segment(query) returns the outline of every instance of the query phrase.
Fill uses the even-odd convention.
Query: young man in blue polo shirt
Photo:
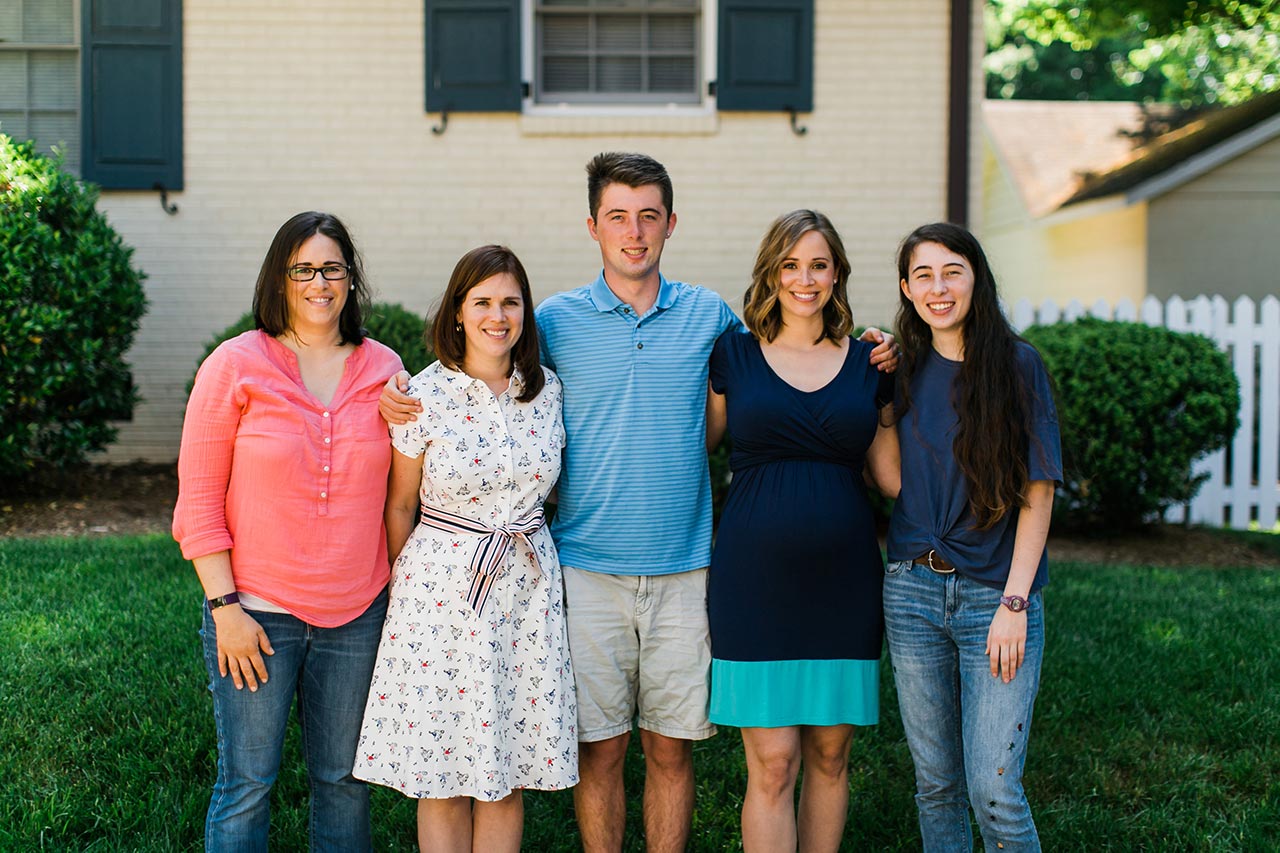
[[[622,768],[634,720],[638,725],[645,758],[644,822],[647,847],[651,852],[685,849],[694,801],[692,742],[715,734],[707,716],[710,649],[706,613],[706,567],[709,563],[712,513],[705,441],[705,408],[709,356],[718,336],[739,321],[715,291],[665,279],[658,269],[663,246],[676,224],[671,180],[663,166],[645,155],[604,153],[588,163],[589,232],[599,245],[604,269],[594,283],[547,298],[536,311],[544,364],[558,373],[565,387],[564,416],[567,440],[558,492],[560,501],[552,530],[564,569],[569,640],[577,685],[580,783],[575,789],[575,808],[585,851],[620,851],[626,812]]]
[[[646,845],[649,851],[682,851],[687,846],[694,800],[692,742],[715,734],[707,716],[710,649],[706,611],[706,568],[710,559],[712,511],[705,441],[708,358],[719,335],[739,321],[715,291],[667,279],[658,271],[663,246],[676,226],[671,180],[662,164],[642,154],[602,153],[588,163],[589,232],[600,248],[603,270],[593,283],[549,297],[535,310],[543,361],[563,380],[566,445],[552,530],[564,570],[569,639],[577,687],[580,781],[573,794],[585,851],[621,851],[626,813],[623,765],[633,723],[638,725],[645,758],[644,818]],[[392,394],[403,406],[382,409],[389,420],[402,420],[417,402]],[[893,360],[891,340],[874,351],[873,362]]]
[[[638,725],[645,758],[644,818],[646,845],[649,851],[681,851],[687,844],[694,801],[693,742],[715,733],[707,717],[711,655],[706,612],[706,568],[710,560],[712,508],[705,442],[708,358],[719,335],[740,322],[715,291],[667,279],[658,271],[662,248],[676,226],[671,180],[662,164],[642,154],[602,153],[588,163],[588,232],[599,245],[604,269],[594,283],[547,298],[536,311],[543,361],[563,380],[566,445],[553,533],[564,569],[568,631],[578,693],[580,783],[575,789],[575,808],[585,851],[620,851],[626,812],[622,769],[633,721]],[[891,343],[885,343],[873,361],[892,359]]]

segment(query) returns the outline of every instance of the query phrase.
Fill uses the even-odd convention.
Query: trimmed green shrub
[[[424,339],[424,320],[397,303],[375,303],[365,317],[365,327],[369,336],[392,349],[400,356],[410,374],[415,374],[436,360],[435,356],[427,349]],[[253,314],[249,312],[240,317],[237,321],[223,330],[208,343],[197,364],[201,364],[220,343],[255,328]],[[190,392],[194,379],[194,374],[186,389]]]
[[[1228,444],[1238,425],[1239,387],[1229,359],[1206,337],[1133,323],[1087,319],[1030,328],[1023,335],[1038,349],[1056,384],[1066,481],[1058,496],[1067,524],[1115,529],[1132,528],[1158,519],[1165,509],[1192,498],[1205,478],[1191,475],[1192,462]]]
[[[34,471],[67,469],[84,462],[88,453],[104,449],[118,434],[111,422],[129,419],[139,398],[125,357],[146,308],[142,274],[131,265],[132,252],[97,209],[98,189],[62,171],[60,159],[38,155],[31,144],[0,134],[0,481],[14,486],[33,480]]]
[[[366,317],[366,328],[372,338],[396,351],[411,375],[416,374],[436,360],[424,339],[425,326],[422,318],[398,304],[388,303],[375,303]]]

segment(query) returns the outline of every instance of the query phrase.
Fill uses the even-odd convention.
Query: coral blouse
[[[359,616],[389,582],[389,568],[383,515],[391,451],[387,428],[376,405],[387,377],[403,368],[399,357],[387,347],[368,338],[347,357],[342,378],[330,405],[324,406],[305,388],[295,354],[264,331],[250,331],[223,343],[201,365],[186,409],[179,460],[179,495],[171,531],[189,560],[229,549],[236,589],[263,599],[318,627],[340,626]]]

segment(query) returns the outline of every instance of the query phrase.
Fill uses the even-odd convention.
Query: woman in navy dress
[[[762,241],[744,303],[745,330],[729,330],[717,343],[710,362],[709,445],[717,444],[726,424],[734,446],[730,462],[733,475],[711,563],[708,597],[713,659],[710,716],[713,722],[741,727],[748,769],[748,785],[741,818],[745,850],[837,850],[843,833],[848,797],[847,764],[854,726],[878,723],[879,662],[882,645],[882,562],[864,480],[864,465],[885,492],[897,491],[897,438],[878,409],[892,400],[892,385],[867,361],[872,344],[850,339],[853,322],[845,291],[850,269],[840,238],[828,219],[815,211],[797,210],[776,219]],[[798,819],[793,803],[795,783],[802,762],[805,769]]]

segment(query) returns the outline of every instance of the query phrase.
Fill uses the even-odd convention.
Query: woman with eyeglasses
[[[213,701],[218,750],[217,778],[206,820],[206,850],[266,851],[268,842],[270,789],[278,773],[290,709],[296,697],[311,791],[311,850],[360,851],[371,847],[368,787],[351,773],[364,705],[387,603],[389,568],[383,514],[392,447],[376,406],[385,379],[403,367],[396,353],[365,336],[361,324],[368,297],[360,260],[346,227],[331,214],[306,211],[281,225],[262,263],[252,301],[256,329],[222,343],[201,365],[186,410],[179,459],[180,488],[172,532],[196,570],[206,596],[201,634]]]

